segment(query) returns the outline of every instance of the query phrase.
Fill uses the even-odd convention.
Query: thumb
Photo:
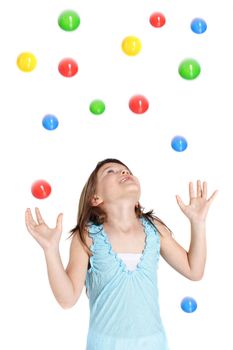
[[[184,211],[186,206],[185,205],[181,198],[179,197],[181,196],[176,195],[176,200],[181,210]]]
[[[56,224],[56,228],[60,231],[62,231],[62,227],[63,213],[60,213],[57,218]]]
[[[209,204],[211,204],[216,196],[218,192],[218,190],[215,190],[214,192],[208,200]]]

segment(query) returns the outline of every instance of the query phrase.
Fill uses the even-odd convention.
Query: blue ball
[[[191,313],[195,311],[197,308],[197,304],[195,300],[191,297],[186,297],[182,299],[181,303],[181,307],[183,311],[187,313]]]
[[[178,152],[182,152],[187,148],[188,144],[186,139],[182,136],[176,136],[172,139],[171,144],[171,145],[174,150]]]
[[[57,128],[59,123],[57,118],[56,117],[56,116],[50,114],[46,114],[48,115],[45,115],[42,121],[42,124],[45,129],[49,130],[53,130]]]
[[[197,34],[201,34],[205,32],[207,28],[207,24],[206,23],[203,19],[199,18],[196,18],[192,20],[191,24],[191,28],[193,32]]]

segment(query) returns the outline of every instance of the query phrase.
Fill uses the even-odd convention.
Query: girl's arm
[[[189,191],[190,201],[188,205],[185,205],[179,196],[176,196],[177,202],[182,211],[190,221],[191,235],[190,245],[188,252],[175,241],[170,233],[162,224],[155,222],[161,233],[161,254],[166,261],[175,269],[184,276],[192,280],[200,280],[203,276],[206,259],[206,223],[205,225],[208,210],[217,193],[216,190],[208,200],[207,197],[207,183],[203,182],[203,187],[198,179],[196,194],[194,192],[192,183],[189,184]]]
[[[52,249],[44,251],[46,261],[48,277],[50,286],[55,298],[61,307],[65,309],[71,307],[74,303],[75,298],[74,287],[72,281],[66,272],[63,266],[60,254],[59,249],[55,250]]]
[[[83,248],[82,244],[79,241],[77,235],[74,235],[71,242],[70,251],[69,261],[67,267],[64,269],[59,251],[60,250],[50,250],[44,251],[47,267],[48,277],[51,289],[57,301],[61,307],[65,309],[70,308],[74,306],[78,300],[82,292],[85,282],[88,264],[88,255]]]
[[[43,219],[38,208],[36,208],[36,220],[33,219],[30,209],[27,209],[25,216],[25,220],[27,228],[30,233],[40,245],[43,249],[46,261],[49,283],[55,298],[62,308],[70,308],[76,303],[82,291],[85,281],[85,277],[88,264],[88,256],[77,236],[78,235],[73,236],[70,248],[70,256],[68,265],[66,270],[64,269],[59,250],[59,245],[62,229],[62,215],[60,214],[57,219],[57,223],[54,229],[49,228]]]

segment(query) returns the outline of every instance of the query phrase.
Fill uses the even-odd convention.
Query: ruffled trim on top
[[[154,225],[147,219],[143,217],[142,216],[141,220],[144,226],[145,230],[145,231],[150,238],[151,243],[150,246],[149,250],[152,250],[156,252],[157,254],[158,259],[160,255],[160,235],[155,225]],[[153,243],[151,238],[156,238],[154,239],[153,239]]]
[[[97,248],[98,242],[95,242],[95,238],[100,235],[103,239],[105,244],[107,245],[108,253],[113,256],[120,266],[121,270],[129,274],[135,273],[135,272],[140,270],[147,254],[151,253],[153,254],[157,251],[157,260],[159,259],[160,251],[160,242],[159,235],[156,229],[146,218],[142,217],[140,220],[144,227],[144,231],[146,235],[145,239],[145,243],[143,251],[139,261],[136,267],[133,271],[128,270],[126,265],[123,260],[119,257],[117,253],[113,251],[112,246],[106,233],[104,230],[103,225],[92,225],[89,233],[93,241],[92,245],[91,245],[90,249],[93,253],[90,259],[91,268],[87,271],[95,270],[93,262],[95,252]],[[151,240],[154,236],[157,240]],[[150,245],[149,243],[150,240]]]
[[[122,270],[129,274],[133,273],[139,270],[142,266],[144,260],[146,256],[150,253],[154,254],[156,251],[157,255],[157,260],[159,259],[160,251],[160,241],[159,234],[155,227],[146,218],[142,217],[140,220],[144,227],[144,231],[146,235],[144,248],[142,254],[138,263],[135,270],[132,271],[128,270],[126,265],[123,260],[119,257],[117,253],[113,251],[112,246],[105,231],[104,230],[103,225],[97,225],[91,224],[91,230],[89,230],[89,234],[92,239],[92,244],[90,248],[93,254],[90,258],[90,263],[91,267],[88,272],[94,271],[95,270],[93,261],[95,257],[94,258],[95,253],[98,249],[98,241],[96,241],[96,237],[102,237],[104,242],[107,247],[108,253],[115,258]],[[150,244],[148,244],[149,242],[150,240]]]
[[[89,226],[91,229],[91,231],[88,227],[88,234],[91,239],[92,237],[92,243],[90,247],[90,251],[91,250],[93,254],[94,255],[90,256],[90,264],[91,266],[87,272],[90,273],[93,271],[95,271],[94,264],[93,262],[96,249],[96,244],[95,239],[97,235],[103,231],[103,224],[99,225],[91,224],[90,222]]]

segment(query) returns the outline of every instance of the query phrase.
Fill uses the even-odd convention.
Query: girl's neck
[[[139,219],[136,215],[135,212],[125,213],[127,212],[118,212],[120,213],[116,213],[113,215],[107,214],[107,219],[105,223],[104,224],[105,229],[108,231],[115,231],[125,233],[135,232],[135,229],[139,228],[140,221],[139,223]]]

